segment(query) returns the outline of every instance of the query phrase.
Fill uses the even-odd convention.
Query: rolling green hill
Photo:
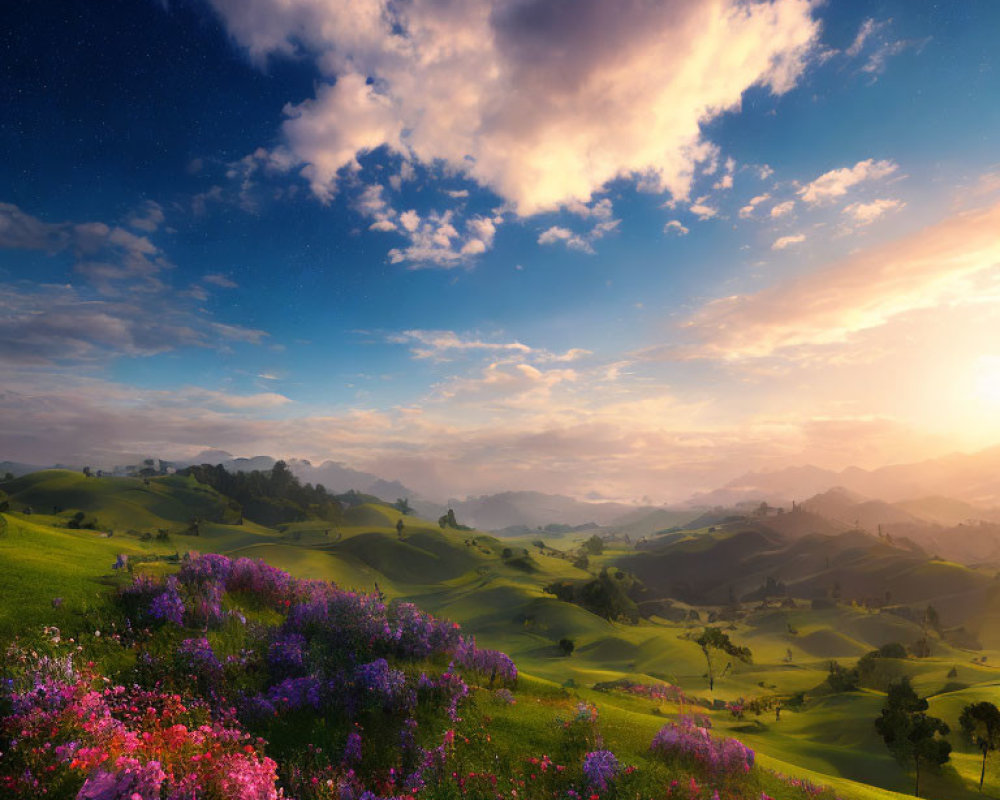
[[[935,603],[943,619],[962,614],[987,649],[968,651],[930,632],[931,657],[900,660],[897,665],[953,728],[965,703],[1000,696],[1000,635],[1000,588],[988,575],[891,545],[860,533],[787,537],[766,523],[735,523],[653,539],[645,551],[614,542],[584,571],[573,566],[570,555],[472,531],[455,531],[406,515],[402,535],[395,529],[401,513],[386,504],[364,503],[346,509],[338,523],[312,518],[274,528],[225,520],[229,499],[189,478],[96,479],[65,471],[46,471],[7,484],[15,512],[4,514],[0,534],[0,638],[7,640],[25,629],[49,623],[71,632],[94,626],[103,595],[126,578],[111,567],[118,554],[140,557],[169,556],[191,550],[259,558],[294,574],[413,600],[431,612],[458,621],[484,645],[505,650],[516,660],[527,685],[598,702],[607,721],[609,742],[641,758],[651,735],[678,707],[616,692],[593,692],[593,685],[625,678],[642,683],[670,682],[701,702],[804,695],[800,710],[735,719],[725,709],[709,710],[718,728],[758,748],[762,764],[832,786],[843,798],[890,798],[909,789],[909,777],[890,757],[871,726],[884,698],[872,689],[833,695],[825,683],[830,660],[847,663],[888,642],[911,643],[927,633],[914,618],[851,605],[850,599],[890,590],[894,602]],[[586,581],[605,565],[620,565],[642,578],[650,592],[672,601],[637,624],[609,621],[545,592],[543,587],[557,580]],[[719,622],[734,641],[751,649],[754,663],[735,663],[709,694],[703,654],[694,640],[712,615],[725,611],[731,585],[739,597],[755,592],[769,577],[778,577],[799,600],[789,607],[760,607],[758,599],[740,604],[739,614]],[[954,765],[927,782],[927,796],[950,800],[972,797],[979,770],[975,753],[956,739]],[[838,582],[842,601],[814,610],[803,597],[827,593]],[[93,531],[66,528],[78,510],[102,523]],[[528,703],[514,708],[511,725],[532,725]],[[142,539],[142,532],[168,530],[167,539]],[[1000,792],[997,774],[989,773],[987,793]],[[187,533],[192,516],[202,518],[197,537]],[[571,639],[575,648],[569,657],[558,646],[561,639]],[[172,569],[167,561],[139,566],[140,570]]]

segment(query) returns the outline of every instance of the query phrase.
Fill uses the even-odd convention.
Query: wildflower
[[[587,753],[584,758],[583,773],[588,783],[601,791],[605,791],[610,783],[616,776],[621,768],[617,758],[610,750],[600,750]]]

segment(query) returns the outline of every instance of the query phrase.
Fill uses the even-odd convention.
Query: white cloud
[[[414,210],[413,209],[403,212],[400,216],[400,222],[404,229],[410,233],[414,233],[419,228],[420,222],[420,215]]]
[[[689,234],[689,229],[678,220],[671,220],[664,225],[663,232],[666,233],[676,233],[681,236]]]
[[[793,199],[774,205],[769,213],[772,218],[778,218],[788,214],[795,208],[795,202]]]
[[[617,230],[620,223],[619,219],[605,219],[597,224],[586,234],[579,234],[561,226],[551,226],[540,234],[537,240],[539,244],[548,245],[559,243],[563,243],[567,248],[577,250],[589,254],[595,254],[592,243]]]
[[[233,36],[261,62],[270,54],[309,55],[335,83],[320,86],[315,98],[286,109],[285,138],[317,196],[327,200],[336,189],[338,170],[355,167],[358,156],[382,145],[428,165],[441,163],[500,194],[517,214],[530,215],[576,201],[585,204],[613,178],[633,178],[685,200],[697,163],[711,154],[700,127],[711,118],[739,107],[744,90],[756,84],[779,94],[794,87],[816,43],[819,29],[810,0],[782,0],[750,4],[729,0],[709,4],[696,0],[662,3],[583,1],[569,4],[538,0],[510,3],[493,0],[422,0],[387,7],[381,0],[211,0]],[[608,119],[615,121],[615,136],[607,136]]]
[[[399,214],[384,197],[384,187],[378,183],[365,187],[356,201],[356,206],[363,215],[374,219],[367,229],[380,232],[398,232],[409,240],[408,246],[392,248],[387,255],[392,263],[408,262],[412,269],[428,266],[446,268],[467,266],[473,257],[483,254],[492,247],[497,225],[503,217],[474,216],[465,221],[465,235],[459,234],[453,210],[442,213],[433,211],[423,217],[413,208]]]
[[[754,197],[744,206],[740,210],[738,215],[742,218],[747,218],[751,217],[757,206],[771,198],[770,195],[766,193]]]
[[[771,247],[772,250],[782,250],[792,245],[803,242],[806,238],[804,234],[795,234],[793,235],[783,236],[774,241]]]
[[[552,226],[540,234],[537,240],[539,244],[546,245],[554,244],[560,242],[564,243],[568,248],[575,249],[590,254],[594,254],[594,249],[586,239],[565,227],[557,226]]]
[[[715,217],[718,213],[718,209],[707,205],[707,196],[696,198],[696,201],[691,205],[689,210],[698,217],[702,221]]]
[[[519,342],[487,342],[478,337],[463,336],[453,331],[443,330],[425,330],[413,329],[389,336],[388,341],[399,344],[410,344],[412,354],[419,359],[446,360],[453,355],[473,351],[503,351],[527,355],[534,352],[532,348]]]
[[[613,208],[612,201],[606,197],[589,205],[576,200],[567,203],[565,207],[568,212],[584,218],[595,218],[601,220],[610,220],[613,216]]]
[[[733,186],[733,178],[731,174],[724,174],[712,187],[717,190],[731,189]]]
[[[394,248],[388,253],[391,263],[408,262],[411,268],[419,268],[429,266],[444,268],[468,267],[472,257],[485,253],[492,246],[496,228],[495,218],[473,217],[465,222],[465,234],[460,234],[454,223],[454,212],[450,210],[442,213],[433,211],[422,219],[413,209],[400,215],[399,219],[409,239],[409,246],[402,248]]]
[[[861,202],[850,204],[843,209],[843,213],[851,217],[857,223],[863,225],[870,224],[887,213],[903,208],[905,203],[897,199],[877,199],[866,203]]]
[[[898,169],[898,165],[888,160],[867,159],[859,162],[853,166],[836,169],[826,172],[799,190],[799,194],[806,203],[814,204],[842,197],[853,187],[863,182],[879,180],[892,174]]]

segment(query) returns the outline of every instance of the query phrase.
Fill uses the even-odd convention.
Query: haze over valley
[[[46,0],[0,7],[0,475],[0,797],[59,800],[874,800],[1000,798],[1000,5],[989,1],[827,0]]]

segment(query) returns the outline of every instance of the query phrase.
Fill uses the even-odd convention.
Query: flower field
[[[604,740],[598,707],[521,680],[514,662],[501,651],[481,648],[454,623],[428,615],[409,602],[386,603],[381,596],[344,590],[328,582],[298,579],[260,561],[203,554],[185,560],[174,574],[156,577],[140,572],[123,584],[99,613],[105,630],[73,641],[52,627],[16,641],[7,651],[3,669],[0,789],[5,797],[93,800],[268,800],[285,797],[306,800],[375,800],[379,798],[531,799],[680,798],[691,800],[832,797],[832,793],[799,781],[787,780],[754,766],[754,752],[736,739],[713,737],[708,720],[685,716],[665,725],[642,752],[617,751]],[[644,697],[674,696],[669,688],[642,687],[632,693]]]

